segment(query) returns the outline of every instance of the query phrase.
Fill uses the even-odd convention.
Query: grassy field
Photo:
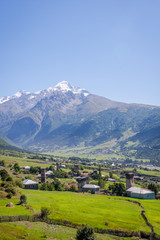
[[[132,231],[138,231],[142,230],[147,232],[151,231],[146,225],[143,219],[140,214],[141,208],[137,205],[130,202],[125,201],[114,198],[109,198],[103,195],[96,195],[75,193],[65,192],[52,192],[29,190],[23,190],[23,192],[27,197],[27,203],[32,206],[35,212],[40,212],[41,207],[45,206],[50,208],[52,213],[50,217],[54,219],[67,220],[73,223],[82,224],[87,224],[93,227],[105,229],[120,229]],[[108,226],[104,225],[107,221]]]
[[[149,176],[153,176],[160,177],[160,171],[146,170],[137,169],[137,172],[140,174],[144,174]]]
[[[12,165],[16,163],[17,163],[21,166],[32,166],[36,167],[37,166],[43,167],[45,167],[43,168],[48,167],[54,163],[52,162],[46,162],[42,160],[36,159],[30,159],[15,157],[10,156],[0,155],[0,161],[5,160],[5,161],[7,165],[12,164]]]
[[[142,200],[140,201],[146,212],[145,213],[145,214],[149,220],[150,223],[154,226],[154,230],[156,233],[160,235],[160,200]]]
[[[51,240],[75,240],[76,233],[77,229],[62,226],[54,225],[49,225],[45,223],[37,222],[16,222],[12,223],[0,223],[0,239],[3,240],[14,240],[18,239],[33,240],[40,240],[38,239],[46,240],[44,239]],[[108,235],[95,234],[97,239],[98,240],[131,240],[131,238],[125,238]],[[134,240],[136,239],[135,237]]]
[[[0,199],[0,216],[6,216],[6,215],[10,216],[17,215],[31,215],[33,214],[29,211],[30,210],[25,208],[25,207],[18,204],[19,200],[15,198],[11,199]],[[6,207],[6,205],[10,202],[12,202],[13,203],[15,207],[11,208],[10,207]]]

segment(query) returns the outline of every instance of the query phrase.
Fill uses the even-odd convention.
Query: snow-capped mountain
[[[131,141],[139,142],[140,148],[140,154],[142,151],[142,147],[146,145],[149,152],[152,145],[155,147],[155,155],[160,152],[159,140],[160,138],[160,108],[152,106],[127,104],[113,101],[90,93],[84,89],[73,86],[67,82],[63,81],[55,86],[34,93],[30,93],[23,90],[10,97],[5,97],[0,99],[0,136],[11,141],[21,147],[29,150],[36,151],[50,152],[60,148],[69,147],[82,147],[94,146],[98,144],[107,143],[108,146],[113,145],[115,147],[119,144],[119,149],[123,150],[123,147],[127,146],[126,139],[127,137]],[[136,153],[136,148],[132,150]],[[146,155],[146,149],[143,154]],[[111,140],[112,144],[108,144]],[[108,150],[104,149],[106,153]]]
[[[89,92],[84,89],[82,89],[78,87],[73,86],[66,81],[63,81],[57,84],[57,85],[53,87],[49,87],[49,88],[45,90],[41,90],[37,92],[33,93],[28,92],[24,90],[21,90],[13,95],[14,96],[7,96],[0,98],[0,104],[2,104],[11,100],[20,98],[24,97],[31,100],[31,99],[35,99],[37,98],[38,100],[51,95],[53,93],[57,91],[64,93],[68,92],[72,92],[74,94],[81,94],[85,96],[88,96],[89,94]]]
[[[30,93],[24,90],[20,90],[20,91],[16,93],[12,96],[7,96],[0,98],[0,104],[1,104],[10,100],[14,99],[19,98],[24,95],[29,95]]]

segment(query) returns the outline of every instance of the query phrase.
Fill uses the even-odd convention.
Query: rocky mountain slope
[[[96,146],[114,140],[114,148],[118,147],[127,155],[126,146],[128,142],[132,142],[130,149],[136,157],[145,157],[148,152],[147,158],[151,157],[155,159],[160,159],[160,140],[160,108],[152,106],[133,104],[127,104],[113,101],[90,93],[84,89],[74,87],[66,82],[61,82],[55,86],[32,94],[24,91],[20,91],[12,97],[0,98],[0,135],[8,139],[19,146],[33,151],[50,152],[62,148],[81,147]]]

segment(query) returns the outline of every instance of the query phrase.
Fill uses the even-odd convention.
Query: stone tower
[[[83,189],[82,189],[84,185],[89,183],[88,176],[84,177],[77,177],[76,179],[78,183],[78,191],[81,192],[82,192]]]
[[[130,188],[130,187],[134,187],[134,174],[132,173],[127,173],[126,176],[126,190]]]
[[[45,168],[41,168],[41,183],[45,183],[46,181]]]

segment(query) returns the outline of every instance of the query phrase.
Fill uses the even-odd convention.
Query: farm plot
[[[67,220],[72,223],[81,224],[87,224],[91,226],[96,228],[107,229],[119,229],[131,231],[138,231],[142,230],[150,233],[150,230],[144,221],[141,215],[141,209],[138,205],[131,202],[124,201],[120,199],[112,198],[108,198],[107,196],[86,194],[75,193],[65,192],[51,192],[43,191],[27,190],[23,190],[23,192],[27,197],[27,201],[29,205],[31,205],[35,212],[40,212],[41,207],[49,207],[52,213],[49,217],[58,220]]]

